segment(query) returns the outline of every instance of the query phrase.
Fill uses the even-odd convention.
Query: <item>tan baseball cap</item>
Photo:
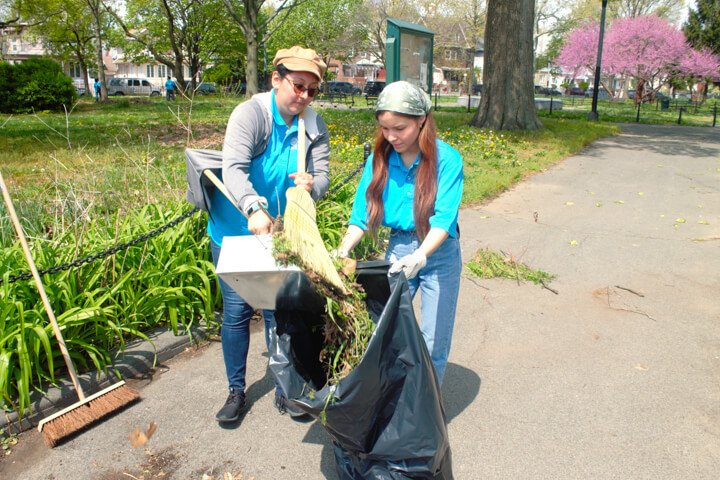
[[[294,46],[288,49],[282,49],[277,52],[273,62],[275,68],[279,64],[283,64],[288,70],[308,72],[317,76],[319,81],[323,79],[327,67],[320,56],[312,49],[308,49],[298,46]]]

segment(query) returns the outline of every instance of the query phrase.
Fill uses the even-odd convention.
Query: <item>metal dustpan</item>
[[[249,236],[224,237],[216,270],[217,275],[231,287],[254,309],[275,309],[277,294],[290,274],[301,271],[299,267],[292,265],[286,266],[278,265],[272,254],[272,235]]]

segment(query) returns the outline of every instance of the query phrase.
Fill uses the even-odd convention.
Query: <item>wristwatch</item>
[[[265,206],[259,201],[257,201],[252,204],[247,208],[246,212],[248,219],[251,215],[259,210],[261,210],[265,209]]]

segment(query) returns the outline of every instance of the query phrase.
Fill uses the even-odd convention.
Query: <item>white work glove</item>
[[[348,258],[349,254],[348,252],[340,247],[337,247],[339,248],[332,250],[329,255],[333,258],[342,259]]]
[[[399,260],[392,254],[390,259],[391,265],[389,272],[391,274],[395,274],[403,271],[408,280],[416,276],[421,269],[427,264],[427,256],[419,249],[414,252],[401,258]]]

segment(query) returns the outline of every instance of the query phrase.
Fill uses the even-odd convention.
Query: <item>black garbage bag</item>
[[[286,283],[278,295],[276,309],[277,330],[271,332],[271,371],[290,401],[317,419],[324,413],[324,427],[333,440],[339,477],[343,480],[376,479],[452,479],[451,455],[439,382],[416,320],[407,282],[403,273],[387,278],[387,262],[358,263],[358,281],[366,290],[368,307],[377,327],[358,366],[336,385],[325,386],[325,373],[318,359],[323,341],[319,314],[322,310],[323,298],[315,292],[305,275],[300,273]]]

